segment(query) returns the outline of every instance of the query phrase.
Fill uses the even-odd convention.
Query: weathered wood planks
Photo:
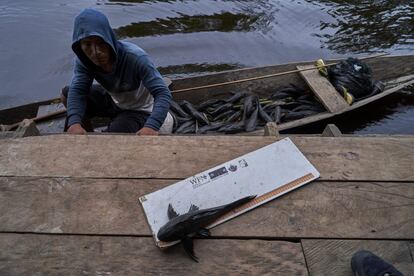
[[[316,181],[215,228],[212,231],[213,236],[219,237],[274,238],[364,238],[387,239],[414,239],[414,183],[336,182],[320,182]],[[0,210],[8,210],[0,214],[0,232],[29,232],[79,234],[105,234],[150,236],[151,234],[138,199],[141,196],[175,182],[174,180],[104,179],[15,177],[14,177],[0,177]]]
[[[371,240],[302,240],[303,249],[310,275],[324,276],[337,275],[352,275],[351,260],[353,254],[360,250],[368,250],[382,258],[393,265],[405,275],[414,275],[414,262],[410,253],[408,241],[393,241]]]
[[[335,88],[326,77],[321,76],[319,72],[314,65],[306,65],[304,66],[296,66],[300,70],[305,70],[307,71],[301,71],[300,74],[307,83],[311,89],[317,97],[329,112],[334,113],[347,109],[349,106],[345,100],[340,95]],[[306,69],[315,68],[314,70],[308,70]]]
[[[165,275],[308,275],[300,243],[295,243],[279,241],[239,240],[195,240],[195,246],[196,253],[200,259],[200,263],[196,263],[187,256],[181,246],[176,246],[164,252],[155,247],[152,238],[96,236],[37,235],[0,234],[0,275],[35,275],[39,274],[68,275]]]
[[[217,136],[201,137],[152,137],[91,135],[87,136],[56,135],[44,137],[33,137],[11,140],[0,140],[0,176],[37,176],[60,177],[96,177],[119,178],[184,178],[269,144],[280,139],[275,137]],[[414,181],[412,166],[414,162],[414,137],[405,138],[323,137],[295,137],[291,139],[321,173],[321,180],[384,181]]]
[[[147,137],[125,136],[61,136],[35,137],[0,141],[0,211],[0,275],[31,274],[97,275],[122,274],[208,274],[307,275],[304,254],[311,275],[350,275],[350,258],[355,251],[364,248],[382,256],[408,275],[414,270],[410,252],[414,250],[414,215],[414,175],[412,171],[414,138],[410,137],[322,137],[294,137],[293,141],[322,174],[322,180],[318,180],[213,229],[211,239],[196,240],[195,249],[202,262],[198,265],[190,260],[179,245],[164,253],[156,248],[138,200],[139,196],[159,189],[186,177],[278,140],[274,137]],[[302,240],[302,244],[276,239]]]

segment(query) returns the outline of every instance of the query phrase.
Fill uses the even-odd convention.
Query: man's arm
[[[67,103],[67,110],[68,124],[69,130],[74,128],[79,130],[80,125],[86,109],[87,95],[88,94],[93,81],[93,77],[87,69],[87,68],[82,65],[80,61],[76,58],[75,62],[73,78],[69,87]],[[79,133],[78,130],[74,132]]]
[[[145,123],[144,128],[149,128],[153,130],[158,131],[163,123],[166,117],[170,107],[170,103],[172,99],[171,93],[170,91],[164,82],[161,75],[156,68],[147,55],[139,56],[137,67],[138,65],[138,72],[144,86],[149,90],[151,94],[154,98],[154,104],[152,112]],[[145,134],[144,132],[139,134]]]

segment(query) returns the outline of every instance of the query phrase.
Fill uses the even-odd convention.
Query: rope
[[[315,70],[315,68],[307,68],[309,69],[305,69],[299,70],[300,69],[283,72],[261,76],[231,81],[220,83],[201,86],[188,88],[173,90],[172,89],[171,93],[180,93],[190,91],[216,87],[233,84],[245,82],[268,78],[285,75],[295,73],[311,70]],[[374,58],[380,57],[388,55],[388,53],[382,53],[384,54],[380,54],[366,57],[360,58],[360,60],[364,60]],[[337,62],[335,63],[326,64],[325,67],[336,65],[340,62]]]

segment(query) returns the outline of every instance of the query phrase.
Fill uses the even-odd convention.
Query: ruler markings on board
[[[234,209],[231,211],[220,217],[218,219],[208,226],[209,229],[219,224],[232,216],[235,217],[238,213],[251,208],[273,197],[296,187],[303,184],[308,181],[312,180],[315,176],[311,173],[307,174],[271,191],[266,193],[239,207]],[[167,246],[172,244],[169,242],[158,241],[158,246],[162,247]]]
[[[308,181],[312,180],[315,176],[311,173],[309,173],[286,184],[282,186],[264,194],[239,207],[232,210],[224,215],[220,217],[209,226],[215,225],[218,223],[247,209],[249,209],[269,199],[286,191],[295,187],[303,184]]]

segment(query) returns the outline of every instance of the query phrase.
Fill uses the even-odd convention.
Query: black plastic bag
[[[328,73],[329,79],[338,92],[343,96],[346,92],[351,94],[356,100],[360,99],[382,92],[383,88],[378,90],[378,87],[381,87],[380,82],[372,81],[372,71],[368,65],[355,58],[348,58],[347,60],[343,61],[336,65],[328,68]]]

